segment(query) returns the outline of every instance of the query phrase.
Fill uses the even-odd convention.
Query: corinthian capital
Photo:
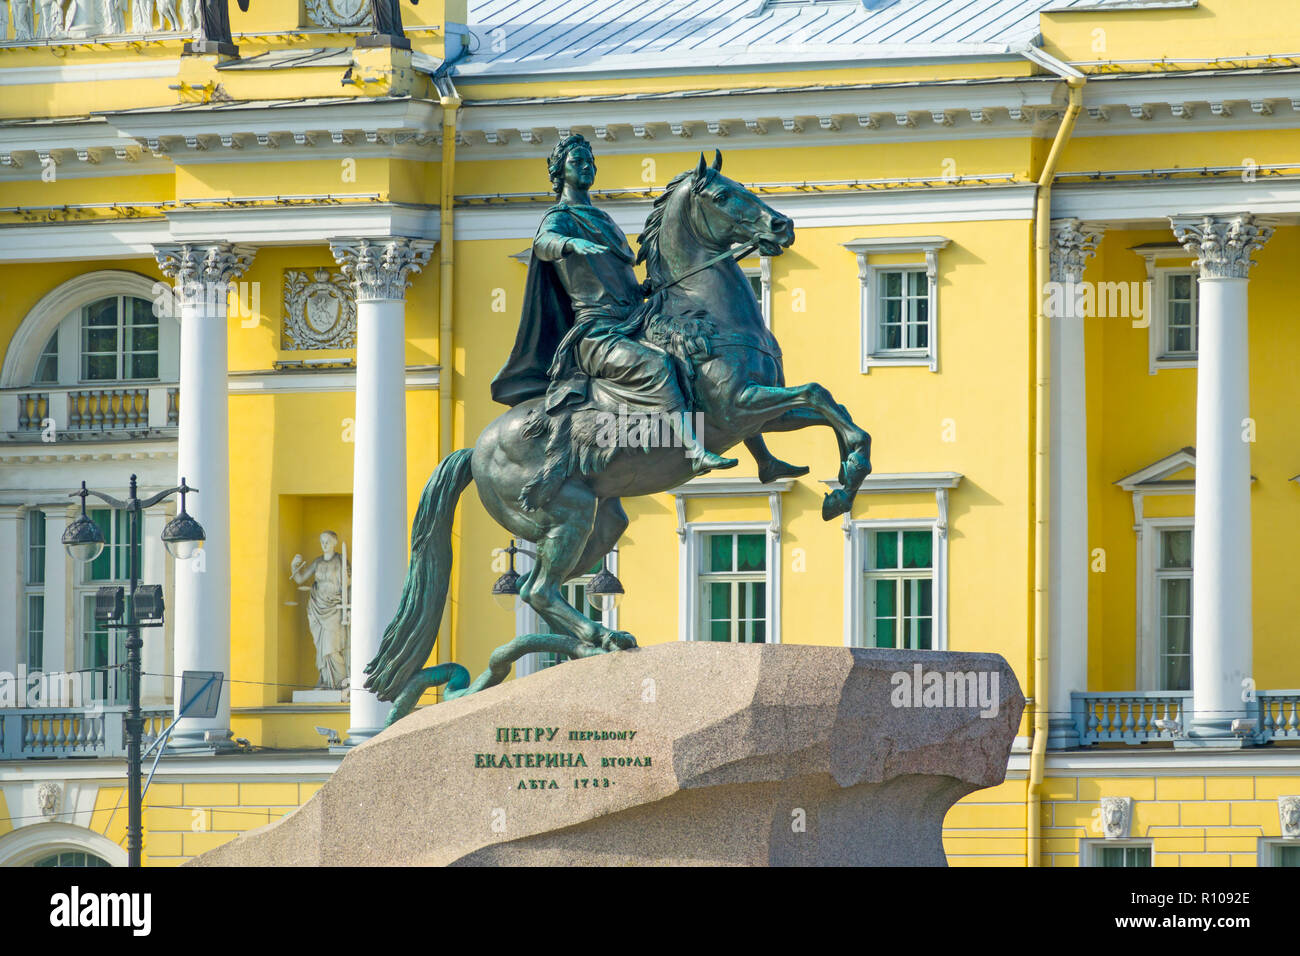
[[[334,239],[330,241],[331,251],[345,274],[353,284],[357,300],[403,300],[409,283],[407,278],[410,273],[417,272],[428,263],[435,244],[432,240],[409,239],[403,236],[382,239],[350,238]]]
[[[163,245],[155,246],[155,255],[161,271],[173,282],[182,303],[190,303],[212,298],[216,290],[224,290],[231,281],[246,272],[256,252],[250,247],[218,242],[210,243]]]
[[[1086,261],[1093,256],[1102,236],[1102,229],[1085,224],[1079,220],[1071,218],[1053,221],[1051,225],[1050,250],[1050,277],[1053,282],[1081,282]]]
[[[1189,252],[1196,255],[1202,278],[1247,278],[1250,268],[1255,264],[1250,256],[1271,237],[1274,228],[1257,224],[1251,214],[1243,214],[1227,216],[1210,216],[1178,217],[1170,219],[1175,237]]]

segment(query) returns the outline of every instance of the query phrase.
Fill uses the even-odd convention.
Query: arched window
[[[57,867],[111,867],[109,862],[93,854],[82,851],[65,850],[38,859],[29,864],[29,866],[42,868]]]
[[[0,389],[39,386],[74,389],[84,386],[99,387],[112,383],[173,383],[179,378],[179,323],[172,315],[156,315],[153,303],[168,292],[168,284],[125,270],[106,270],[79,275],[50,291],[29,311],[8,346],[0,374]]]

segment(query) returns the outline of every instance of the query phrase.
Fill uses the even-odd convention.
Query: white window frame
[[[938,372],[938,310],[937,291],[938,253],[951,242],[948,238],[937,236],[899,238],[857,239],[843,245],[857,257],[860,287],[861,372],[866,375],[875,366],[925,366],[932,372]],[[895,271],[916,271],[923,267],[927,277],[927,344],[924,349],[884,350],[879,344],[880,302],[880,273]],[[871,256],[900,255],[922,255],[922,261],[897,264],[871,264]]]
[[[748,266],[742,267],[742,271],[748,279],[758,278],[760,283],[760,293],[758,297],[764,326],[770,331],[772,311],[771,256],[760,256],[758,267]]]
[[[681,641],[703,640],[699,627],[701,614],[699,577],[703,564],[703,535],[712,532],[766,533],[766,644],[781,644],[781,554],[782,496],[794,484],[790,478],[765,484],[754,478],[735,478],[705,475],[669,491],[676,498],[677,530],[679,538],[679,607],[678,636]],[[687,499],[703,497],[739,498],[764,496],[768,499],[770,521],[686,521]]]
[[[705,602],[704,593],[706,587],[713,583],[727,583],[736,584],[761,581],[764,586],[764,641],[755,643],[771,643],[768,639],[771,621],[770,610],[773,605],[770,594],[771,578],[769,562],[771,557],[770,548],[765,548],[763,572],[727,572],[705,571],[706,559],[706,541],[715,535],[727,535],[737,539],[739,535],[765,535],[769,529],[761,523],[752,523],[746,528],[692,528],[691,533],[696,537],[695,546],[699,549],[695,579],[696,620],[692,640],[712,642],[711,638],[705,636],[704,606]],[[739,602],[733,602],[733,619],[744,619],[743,607]],[[734,632],[730,643],[751,643],[736,639]]]
[[[1264,867],[1277,867],[1274,854],[1277,849],[1287,847],[1300,849],[1300,839],[1284,837],[1261,837],[1258,844],[1257,857],[1257,865]]]
[[[1151,863],[1149,868],[1154,869],[1156,865],[1156,856],[1152,839],[1148,838],[1116,839],[1094,838],[1082,838],[1080,842],[1080,862],[1082,866],[1088,867],[1103,868],[1100,862],[1100,849],[1107,848],[1145,848],[1149,850]],[[1125,869],[1134,869],[1138,867],[1125,867]]]
[[[1192,264],[1194,256],[1178,244],[1158,243],[1133,248],[1144,260],[1147,277],[1148,331],[1148,371],[1151,376],[1164,369],[1197,368],[1197,357],[1195,353],[1170,355],[1166,351],[1169,302],[1167,292],[1169,275],[1190,274],[1193,278],[1193,294],[1196,305],[1196,325],[1199,346],[1199,300],[1198,269]],[[1178,264],[1157,265],[1158,261]]]
[[[866,586],[867,577],[868,543],[871,533],[881,531],[927,531],[933,536],[930,573],[932,613],[931,650],[947,650],[947,541],[946,528],[941,530],[939,518],[925,519],[889,519],[852,521],[852,533],[846,536],[846,564],[851,574],[846,574],[846,593],[850,596],[846,613],[846,644],[851,647],[872,648],[876,646],[866,626],[866,612],[871,598]],[[893,571],[882,573],[881,577],[901,576],[906,569],[899,568],[896,575]]]
[[[120,293],[106,296],[91,301],[82,306],[76,316],[77,342],[77,383],[92,386],[102,386],[141,383],[154,383],[162,381],[164,360],[163,341],[165,319],[153,315],[156,337],[156,349],[140,351],[128,348],[128,341],[135,326],[131,325],[127,302],[130,298],[150,302],[143,297]],[[86,336],[91,327],[87,325],[89,307],[107,299],[116,299],[116,322],[114,327],[116,342],[115,357],[117,374],[111,379],[91,379],[86,376],[85,360],[89,354],[85,349]],[[129,363],[133,356],[152,354],[156,359],[157,373],[153,376],[135,378],[129,376]],[[100,330],[107,330],[109,326],[100,326]],[[106,351],[94,355],[108,355]],[[151,326],[138,326],[145,329]]]
[[[682,618],[679,622],[680,640],[710,642],[702,632],[702,592],[705,561],[704,548],[707,537],[713,533],[764,534],[766,541],[765,564],[765,644],[779,643],[779,618],[780,610],[779,589],[780,536],[773,535],[770,524],[760,521],[734,522],[693,522],[687,524],[682,564],[686,571],[680,586],[680,602],[682,609]]]
[[[1142,518],[1139,549],[1139,575],[1141,599],[1141,628],[1139,641],[1138,664],[1139,688],[1145,690],[1160,690],[1160,629],[1159,572],[1161,532],[1171,530],[1194,530],[1194,518],[1190,516]]]
[[[844,537],[843,581],[844,593],[843,642],[847,647],[874,647],[874,643],[866,644],[865,618],[866,606],[865,577],[867,532],[878,530],[920,530],[930,528],[934,537],[932,547],[932,603],[933,607],[932,650],[948,650],[948,605],[949,583],[948,544],[948,508],[950,492],[957,488],[964,476],[955,472],[873,474],[864,479],[856,500],[865,502],[866,497],[877,494],[930,493],[935,496],[936,516],[899,519],[853,519],[851,512],[845,515],[842,522]],[[841,487],[837,479],[825,479],[822,483],[833,489]]]
[[[23,623],[21,647],[22,659],[30,669],[44,669],[44,643],[43,639],[44,619],[49,610],[49,603],[46,596],[45,570],[49,548],[47,514],[40,508],[30,508],[23,511],[22,532],[23,570],[22,585],[23,604],[21,618]],[[33,662],[31,651],[34,635],[32,630],[31,611],[32,603],[34,598],[40,598],[42,610],[41,633],[41,659]],[[39,583],[32,581],[34,567],[31,531],[34,524],[41,525],[45,540],[40,549]]]
[[[521,600],[517,600],[515,612],[515,636],[549,631],[535,610]],[[515,664],[516,677],[524,677],[542,670],[540,653],[529,653],[518,659]],[[602,612],[601,623],[612,630],[618,630],[619,607],[607,607]],[[522,552],[515,554],[515,570],[521,577],[534,566],[534,558]],[[619,553],[616,547],[604,557],[605,566],[613,575],[618,576]],[[516,538],[516,545],[535,550],[535,544]],[[566,585],[574,581],[592,577],[584,574],[565,581]]]

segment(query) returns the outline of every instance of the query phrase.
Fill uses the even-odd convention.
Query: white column
[[[22,648],[25,643],[26,629],[21,625],[25,620],[25,609],[23,599],[23,576],[26,551],[26,543],[24,534],[25,514],[16,507],[0,507],[0,674],[16,674],[18,659],[25,659],[25,652]]]
[[[166,652],[165,627],[143,628],[141,699],[144,706],[159,706],[166,700],[166,675],[172,674],[171,663]],[[166,595],[166,551],[161,537],[167,518],[162,505],[144,512],[142,520],[142,560],[141,583],[162,586]],[[171,617],[169,602],[165,601],[167,618]]]
[[[76,571],[61,542],[64,530],[80,509],[60,507],[45,507],[44,511],[46,528],[43,669],[49,673],[71,670],[77,667],[75,636],[73,641],[69,642],[69,633],[74,629],[77,618],[75,609],[71,606],[73,593],[68,575]]]
[[[1253,632],[1252,627],[1250,445],[1244,433],[1249,415],[1248,314],[1247,285],[1252,253],[1271,236],[1271,228],[1258,226],[1249,214],[1178,218],[1171,220],[1175,237],[1199,259],[1198,353],[1192,619],[1192,719],[1184,725],[1191,746],[1241,746],[1243,741],[1231,733],[1233,719],[1247,717],[1246,681],[1252,677]]]
[[[1057,285],[1047,292],[1052,326],[1050,423],[1049,618],[1050,662],[1048,695],[1049,721],[1049,748],[1078,746],[1079,740],[1072,716],[1071,692],[1087,690],[1089,551],[1088,547],[1086,378],[1084,317],[1076,306],[1086,262],[1095,252],[1101,231],[1072,218],[1052,223],[1050,280]]]
[[[364,689],[364,668],[376,656],[385,629],[398,607],[407,564],[405,392],[405,351],[404,302],[408,275],[426,265],[435,243],[398,237],[379,239],[331,239],[331,250],[355,288],[357,304],[357,362],[354,446],[352,587],[349,745],[358,744],[380,732],[390,706]]]
[[[207,540],[201,553],[176,569],[174,689],[175,708],[181,708],[181,674],[186,670],[220,671],[225,677],[218,714],[213,718],[183,718],[172,737],[171,749],[209,751],[230,746],[230,570],[231,536],[229,494],[227,351],[227,292],[230,281],[247,271],[254,251],[225,243],[155,247],[160,268],[175,283],[181,328],[179,391],[178,478],[183,478],[198,491],[187,498],[188,512],[203,526]]]

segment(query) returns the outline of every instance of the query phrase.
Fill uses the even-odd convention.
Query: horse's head
[[[703,241],[719,249],[736,244],[756,243],[760,254],[767,256],[778,255],[795,240],[793,222],[769,206],[742,185],[722,174],[722,153],[716,150],[712,166],[707,165],[703,153],[691,181],[691,194],[700,201],[692,202],[689,214],[692,228]]]

